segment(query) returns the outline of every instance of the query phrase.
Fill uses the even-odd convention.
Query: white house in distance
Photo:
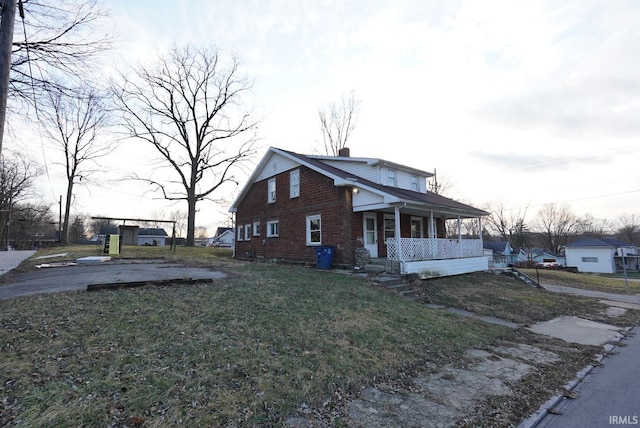
[[[208,240],[207,246],[211,246],[232,248],[235,240],[235,236],[234,229],[230,227],[218,227],[216,235]]]
[[[577,267],[580,272],[605,273],[614,273],[618,270],[622,270],[622,266],[623,254],[627,270],[638,270],[638,258],[640,257],[635,246],[626,242],[616,239],[603,238],[601,239],[584,239],[565,245],[566,266]],[[621,248],[624,254],[619,253]]]
[[[137,240],[138,246],[163,246],[167,245],[167,240],[169,237],[166,232],[163,228],[139,228],[138,233]]]

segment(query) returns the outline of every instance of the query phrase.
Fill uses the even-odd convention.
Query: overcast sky
[[[536,213],[545,203],[569,203],[576,214],[610,219],[625,213],[640,215],[640,4],[637,0],[519,1],[415,1],[187,0],[179,1],[111,0],[106,3],[118,41],[109,59],[116,68],[125,62],[151,61],[174,44],[192,43],[216,48],[240,58],[242,72],[255,81],[252,96],[247,99],[265,119],[260,127],[261,146],[256,163],[270,146],[306,153],[317,152],[321,139],[317,110],[325,103],[353,90],[361,101],[360,117],[349,144],[352,156],[378,157],[430,171],[437,169],[439,178],[452,184],[448,195],[479,207],[500,200],[509,208]],[[152,216],[167,206],[132,186],[107,186],[79,191],[75,210],[93,215]],[[225,220],[224,210],[201,201],[196,222],[212,231]],[[140,164],[145,160],[126,155]],[[131,145],[126,153],[136,153]]]

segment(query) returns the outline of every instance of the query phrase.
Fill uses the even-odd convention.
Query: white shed
[[[605,273],[615,273],[618,266],[621,266],[622,259],[618,253],[619,248],[627,249],[626,254],[636,254],[636,250],[633,245],[617,239],[612,239],[605,238],[601,239],[584,239],[565,245],[566,265],[573,267],[577,267],[580,272]],[[629,266],[628,261],[624,260]]]

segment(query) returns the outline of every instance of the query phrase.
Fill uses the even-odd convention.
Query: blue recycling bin
[[[315,247],[316,261],[316,268],[320,269],[329,270],[333,262],[335,247],[331,246],[319,246]]]

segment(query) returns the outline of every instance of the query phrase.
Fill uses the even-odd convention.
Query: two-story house
[[[335,246],[334,265],[354,266],[356,248],[366,248],[372,258],[386,258],[395,262],[401,274],[416,273],[423,277],[441,276],[488,269],[487,257],[483,257],[482,239],[461,239],[460,222],[464,219],[477,219],[481,231],[481,217],[489,213],[428,191],[427,180],[433,173],[376,158],[351,157],[348,149],[343,149],[338,156],[306,155],[271,147],[267,152],[229,210],[235,214],[236,234],[236,257],[253,257],[313,263],[315,259],[314,247],[325,245]],[[446,236],[445,222],[449,220],[458,221],[457,236]]]

